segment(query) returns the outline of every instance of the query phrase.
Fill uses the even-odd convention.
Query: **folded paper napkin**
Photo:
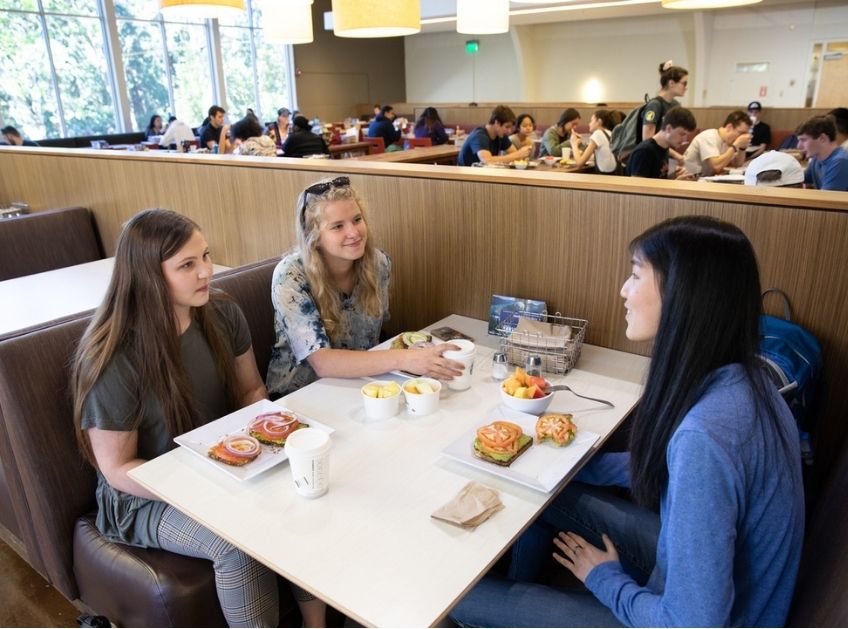
[[[520,317],[518,325],[510,337],[510,342],[519,345],[552,349],[565,347],[567,342],[572,338],[572,328],[567,325],[556,325],[551,323],[534,320],[528,317]]]
[[[471,481],[463,487],[454,498],[431,514],[431,517],[467,528],[473,528],[485,521],[493,514],[503,508],[498,492],[481,484]]]

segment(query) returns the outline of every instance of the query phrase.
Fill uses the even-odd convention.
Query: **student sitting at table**
[[[329,149],[326,143],[322,137],[312,133],[309,121],[305,116],[298,115],[293,119],[291,131],[282,147],[283,153],[283,157],[302,158],[311,155],[329,155]]]
[[[524,147],[516,150],[508,138],[513,132],[516,119],[514,112],[507,106],[499,105],[493,109],[488,122],[485,126],[475,128],[466,138],[459,153],[457,163],[461,166],[472,166],[477,163],[486,164],[507,164],[520,159],[527,159],[531,151],[530,147]]]
[[[668,111],[663,120],[663,127],[654,136],[643,141],[631,152],[627,162],[626,175],[635,177],[689,179],[693,177],[682,166],[677,168],[673,174],[669,174],[669,154],[671,149],[678,150],[685,142],[690,134],[695,128],[696,124],[694,116],[687,108],[677,107]]]
[[[152,115],[145,131],[145,140],[149,140],[153,136],[161,136],[163,132],[163,121],[161,115]]]
[[[610,148],[610,131],[614,124],[611,112],[604,109],[598,109],[590,119],[589,128],[591,133],[588,144],[585,150],[580,149],[581,136],[575,132],[571,134],[570,140],[575,161],[575,166],[580,169],[594,154],[595,160],[595,165],[597,172],[611,174],[617,170],[617,161]]]
[[[167,127],[165,128],[164,132],[159,141],[160,146],[169,147],[174,146],[174,148],[186,141],[190,142],[195,140],[196,138],[192,130],[187,123],[179,120],[174,116],[170,116]]]
[[[810,160],[805,172],[805,185],[821,190],[848,191],[848,152],[837,143],[836,127],[833,118],[826,116],[817,116],[806,121],[797,129],[798,144]]]
[[[792,415],[757,357],[761,308],[760,283],[755,253],[745,234],[733,225],[708,217],[679,217],[654,226],[631,242],[632,271],[622,288],[629,340],[654,344],[644,392],[628,427],[629,451],[598,455],[554,501],[515,546],[509,580],[486,577],[451,613],[461,624],[473,626],[713,626],[785,626],[803,545],[804,501],[797,427]],[[567,592],[528,582],[553,558],[586,585],[586,590]],[[636,503],[600,488],[599,484],[629,487]]]
[[[424,109],[416,122],[414,129],[414,134],[416,138],[430,138],[433,146],[446,144],[449,138],[437,110],[433,107],[428,107]]]
[[[402,150],[402,147],[396,144],[401,138],[402,134],[401,130],[395,126],[396,115],[391,105],[384,105],[380,112],[369,126],[367,135],[372,138],[379,137],[383,138],[386,151],[391,151]]]
[[[307,187],[297,199],[295,218],[297,248],[285,256],[274,271],[271,290],[275,313],[276,342],[272,351],[267,380],[269,392],[273,398],[287,394],[312,382],[319,377],[360,377],[376,375],[398,370],[445,379],[461,374],[462,364],[442,357],[443,352],[455,346],[448,343],[415,350],[360,351],[378,344],[382,325],[389,317],[389,287],[391,261],[387,254],[375,246],[366,221],[363,204],[346,176],[317,182]]]
[[[263,134],[262,125],[255,116],[247,115],[230,126],[230,141],[234,148],[233,153],[242,155],[276,157],[276,146],[273,140],[268,136]]]
[[[562,148],[570,146],[570,136],[572,131],[580,122],[580,114],[575,108],[568,108],[561,115],[557,123],[548,128],[543,135],[540,153],[542,157],[549,155],[557,157],[562,157]]]
[[[98,472],[96,527],[112,542],[155,548],[212,561],[221,608],[228,625],[277,627],[279,612],[276,574],[173,507],[161,501],[127,475],[130,470],[172,449],[174,437],[268,396],[256,366],[246,319],[235,303],[209,288],[213,268],[208,246],[197,224],[174,212],[158,209],[139,212],[124,225],[117,244],[114,272],[106,296],[82,338],[74,359],[72,379],[75,429],[81,450]],[[307,626],[325,626],[325,604],[293,586]]]
[[[752,137],[750,130],[751,121],[747,113],[740,110],[736,110],[727,116],[722,127],[704,130],[691,141],[684,154],[684,166],[689,173],[693,175],[710,176],[720,174],[725,168],[742,166],[745,160],[746,150],[751,143]]]
[[[277,148],[281,150],[283,145],[289,134],[290,119],[292,114],[288,108],[283,107],[277,110],[277,119],[273,122],[269,124],[265,130],[265,134],[269,136],[275,144]]]
[[[529,113],[522,113],[517,117],[515,126],[516,132],[509,136],[509,140],[517,150],[526,147],[532,148],[534,144],[533,135],[535,131],[536,125],[534,118]]]

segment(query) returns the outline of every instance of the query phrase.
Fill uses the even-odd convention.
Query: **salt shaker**
[[[507,356],[501,352],[497,352],[493,355],[492,364],[492,378],[497,381],[501,381],[507,378],[508,374]]]
[[[542,366],[542,359],[540,355],[535,354],[531,354],[526,357],[525,364],[525,371],[528,376],[541,376]]]

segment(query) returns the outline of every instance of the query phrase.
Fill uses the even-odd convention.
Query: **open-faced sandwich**
[[[213,459],[228,465],[237,466],[244,466],[257,458],[261,452],[261,447],[258,441],[254,438],[250,436],[242,434],[235,434],[227,437],[209,449],[208,456]]]
[[[248,429],[249,434],[263,444],[275,446],[283,446],[290,434],[301,428],[308,427],[305,423],[301,422],[292,414],[281,411],[274,411],[259,415],[249,424]]]
[[[536,424],[536,439],[538,444],[548,439],[557,446],[565,446],[575,439],[577,427],[572,421],[573,417],[571,414],[550,413],[541,415]]]
[[[428,333],[415,331],[417,332],[405,332],[397,336],[391,343],[391,349],[403,349],[418,348],[432,346],[432,336]]]
[[[520,426],[511,422],[499,420],[477,429],[476,436],[473,446],[474,455],[482,459],[501,466],[509,466],[525,451],[529,448],[533,440],[531,436],[524,434]]]

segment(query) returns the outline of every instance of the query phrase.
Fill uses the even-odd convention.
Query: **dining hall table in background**
[[[562,392],[555,393],[550,411],[573,412],[578,428],[601,435],[587,455],[547,494],[439,455],[442,450],[486,422],[500,403],[499,384],[491,379],[491,360],[499,339],[488,336],[485,322],[453,314],[430,327],[448,325],[476,339],[477,355],[471,388],[465,391],[443,390],[439,412],[416,418],[403,411],[391,420],[366,421],[360,391],[365,379],[322,379],[278,400],[281,405],[333,428],[329,493],[312,501],[296,495],[288,465],[283,463],[249,480],[238,481],[188,449],[179,447],[130,471],[135,481],[293,582],[298,584],[361,624],[376,626],[431,626],[440,623],[464,594],[483,576],[621,422],[638,399],[648,358],[584,344],[578,365],[565,376],[550,376],[553,383],[566,383],[581,394],[613,401],[615,409]],[[505,507],[475,529],[464,529],[429,517],[432,512],[455,496],[471,479],[497,490]]]
[[[456,165],[461,148],[456,146],[446,144],[427,147],[418,147],[410,149],[356,157],[356,160],[386,163],[402,163],[452,165]]]

